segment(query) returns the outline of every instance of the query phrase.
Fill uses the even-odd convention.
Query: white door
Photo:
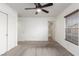
[[[0,55],[5,53],[7,50],[7,35],[6,37],[7,33],[7,14],[6,14],[2,12],[0,12]]]

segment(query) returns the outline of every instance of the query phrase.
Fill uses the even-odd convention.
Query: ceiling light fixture
[[[38,7],[37,12],[41,12],[41,8],[40,10]]]

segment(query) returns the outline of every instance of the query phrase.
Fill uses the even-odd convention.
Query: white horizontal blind
[[[66,17],[66,40],[74,44],[78,45],[78,40],[79,36],[78,38],[79,34],[78,35],[79,31],[79,15],[78,14],[79,12],[78,11],[74,13],[73,13],[70,15]]]

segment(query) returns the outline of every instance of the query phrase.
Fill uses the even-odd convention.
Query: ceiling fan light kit
[[[38,9],[36,10],[38,13],[42,11],[41,10],[40,8],[36,8]]]

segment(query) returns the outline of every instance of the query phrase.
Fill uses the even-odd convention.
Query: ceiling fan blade
[[[35,3],[33,4],[37,7],[35,8],[40,8],[41,6],[41,4],[39,3]]]
[[[35,9],[37,8],[25,8],[25,10],[30,10]]]
[[[38,3],[38,6],[41,7],[41,5],[42,4]]]
[[[34,3],[35,7],[38,8],[38,4],[36,3]]]
[[[50,12],[44,9],[40,9],[44,12],[47,13],[48,13]]]
[[[41,7],[41,8],[46,7],[52,6],[53,4],[54,3],[49,3],[47,4],[46,4],[42,6]]]

